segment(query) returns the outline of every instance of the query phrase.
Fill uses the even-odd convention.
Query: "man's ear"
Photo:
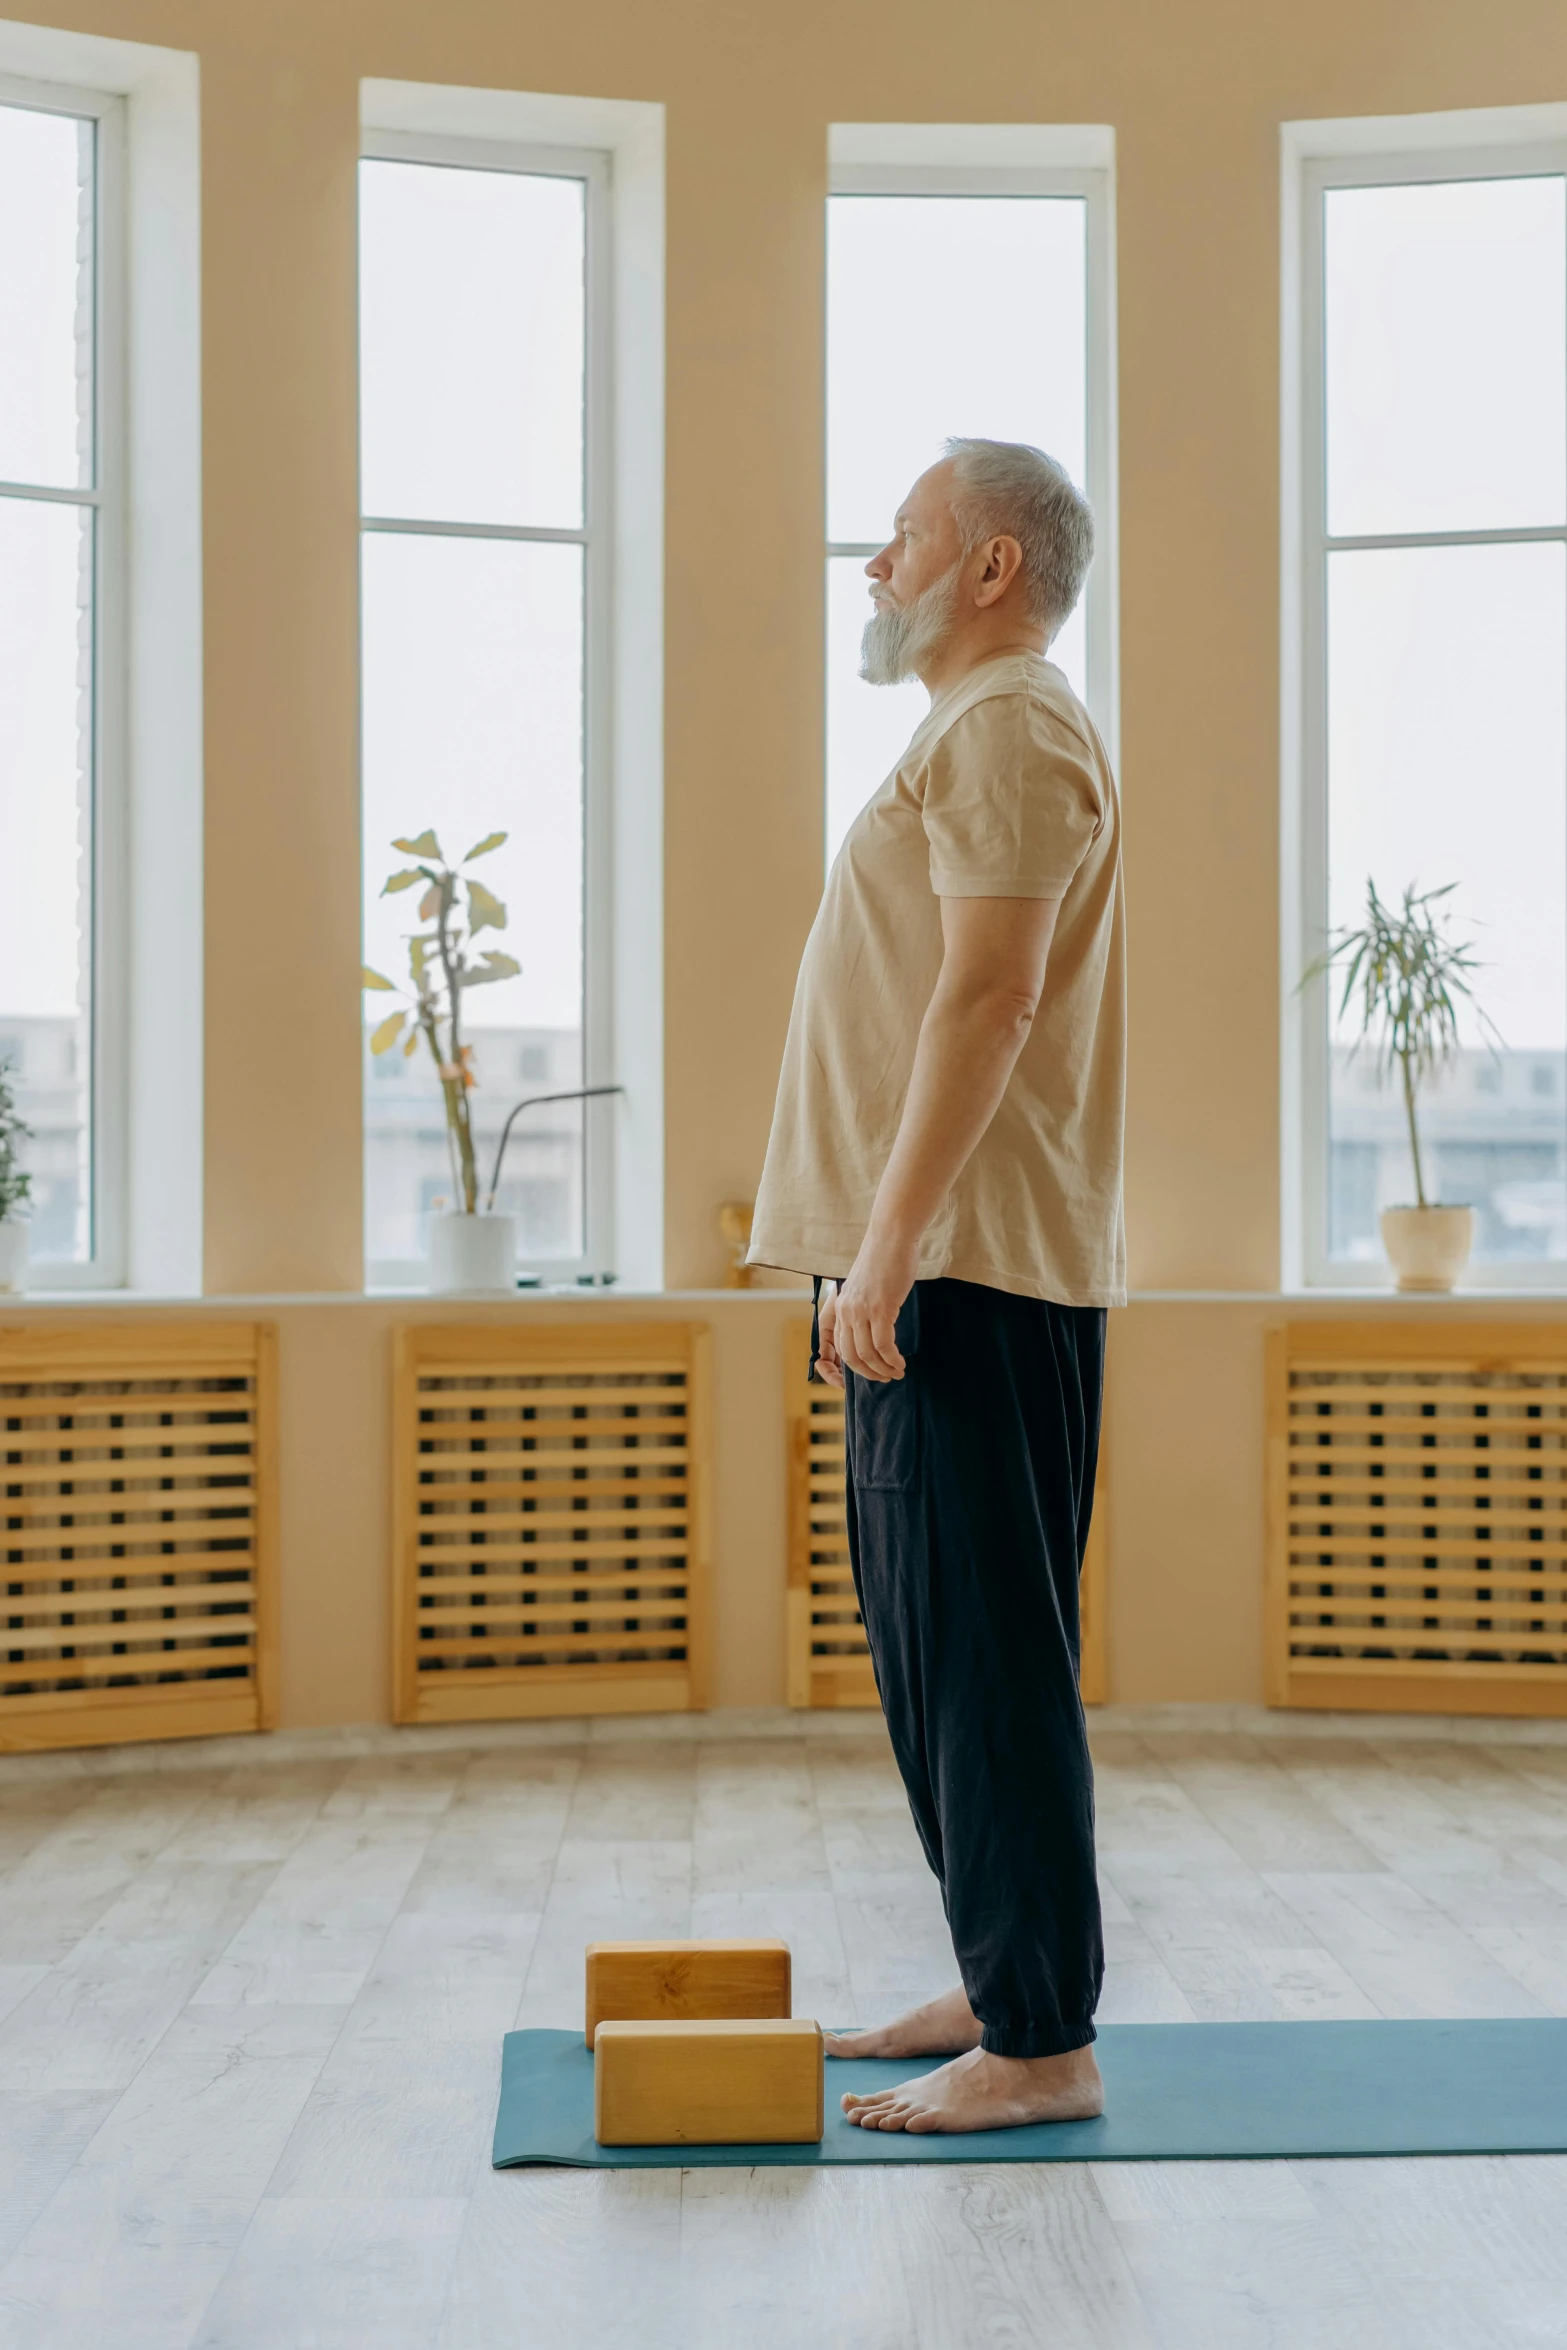
[[[1020,544],[1014,537],[998,536],[986,544],[984,566],[976,586],[975,599],[978,606],[987,608],[995,604],[1007,593],[1021,569],[1022,553]]]

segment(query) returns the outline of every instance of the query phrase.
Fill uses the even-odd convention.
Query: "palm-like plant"
[[[31,1176],[19,1163],[17,1144],[31,1137],[32,1131],[16,1111],[11,1061],[0,1061],[0,1222],[12,1217],[16,1209],[26,1204],[30,1198]]]
[[[1302,986],[1337,965],[1345,969],[1340,1016],[1359,998],[1360,1035],[1355,1048],[1370,1043],[1382,1074],[1399,1069],[1419,1208],[1428,1207],[1416,1114],[1419,1084],[1452,1061],[1459,1048],[1457,1007],[1460,1000],[1471,1005],[1493,1051],[1503,1041],[1475,999],[1469,975],[1481,967],[1467,942],[1452,938],[1446,927],[1449,911],[1445,904],[1457,883],[1420,894],[1410,883],[1397,910],[1381,902],[1374,881],[1368,878],[1366,914],[1361,925],[1340,931],[1304,975]]]
[[[522,967],[514,957],[495,949],[474,951],[473,941],[485,928],[506,929],[507,907],[464,869],[504,844],[506,832],[488,834],[456,865],[447,864],[434,831],[427,829],[414,837],[394,839],[392,846],[418,862],[390,874],[380,894],[391,896],[425,883],[417,909],[419,923],[433,925],[408,937],[411,989],[400,991],[382,974],[365,966],[362,976],[365,989],[406,993],[408,1004],[381,1021],[370,1036],[371,1053],[381,1055],[401,1042],[405,1056],[413,1056],[424,1037],[441,1082],[454,1183],[467,1214],[477,1213],[479,1186],[468,1097],[475,1083],[473,1048],[462,1036],[462,1000],[466,989],[515,977]]]

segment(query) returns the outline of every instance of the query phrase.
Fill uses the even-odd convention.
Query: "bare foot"
[[[926,2075],[870,2097],[845,2094],[840,2105],[850,2122],[862,2128],[892,2131],[957,2133],[1097,2117],[1104,2109],[1104,2085],[1091,2046],[1044,2059],[1011,2059],[976,2048]]]
[[[961,1987],[897,2018],[890,2024],[870,2030],[824,2034],[827,2055],[842,2058],[899,2058],[931,2054],[954,2055],[978,2048],[982,2030]]]

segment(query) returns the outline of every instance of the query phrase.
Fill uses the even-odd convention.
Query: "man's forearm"
[[[898,1134],[877,1192],[867,1237],[916,1247],[995,1115],[1030,1029],[1035,1006],[1020,994],[988,992],[963,996],[937,987],[922,1024]]]

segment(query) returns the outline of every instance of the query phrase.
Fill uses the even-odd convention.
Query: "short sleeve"
[[[937,896],[1062,898],[1105,821],[1104,796],[1090,744],[1074,727],[1033,695],[1013,693],[989,697],[958,717],[932,748],[926,770],[922,817],[930,848],[930,885]]]

